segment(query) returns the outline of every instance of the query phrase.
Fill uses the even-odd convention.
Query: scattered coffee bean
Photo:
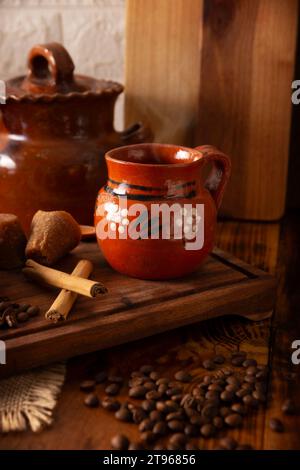
[[[120,390],[120,385],[116,383],[113,383],[109,385],[105,388],[105,392],[108,396],[109,395],[113,396],[118,394]]]
[[[203,437],[210,437],[214,435],[216,430],[214,426],[211,424],[205,424],[200,428],[200,432]]]
[[[131,410],[132,415],[132,419],[135,424],[140,424],[145,418],[146,420],[147,415],[145,411],[140,407],[136,407]]]
[[[221,447],[227,450],[234,450],[237,446],[238,445],[236,440],[228,436],[229,437],[225,437],[221,439],[220,439],[219,443]]]
[[[222,406],[219,411],[221,416],[222,417],[224,418],[230,414],[231,414],[230,408],[228,407]]]
[[[240,403],[234,403],[231,407],[231,409],[232,411],[241,415],[245,415],[247,411],[245,406],[244,406]]]
[[[140,440],[145,443],[148,444],[152,444],[156,437],[155,434],[151,431],[145,431],[140,434]]]
[[[224,421],[222,417],[221,416],[217,416],[213,418],[213,424],[215,427],[215,428],[219,430],[223,428],[224,426]]]
[[[186,424],[184,427],[184,434],[189,437],[195,437],[199,435],[199,431],[198,426],[191,424]]]
[[[211,371],[215,369],[215,364],[212,360],[208,359],[202,362],[202,366],[207,370],[210,370]]]
[[[246,406],[254,408],[258,406],[258,400],[251,395],[249,394],[247,395],[246,395],[242,398],[243,402]]]
[[[156,390],[150,390],[152,391],[148,391],[145,396],[147,400],[155,401],[159,400],[162,396],[162,395],[163,394]]]
[[[153,430],[152,430],[155,435],[159,436],[163,436],[167,434],[167,426],[165,422],[163,421],[159,421],[154,425]]]
[[[207,405],[205,406],[204,406],[201,412],[201,414],[203,417],[212,418],[216,416],[217,416],[219,411],[217,407],[213,405]]]
[[[96,384],[94,380],[86,380],[82,382],[81,382],[80,386],[80,390],[84,392],[88,392],[92,391],[95,387]]]
[[[214,355],[213,362],[216,364],[223,364],[225,361],[225,359],[223,355],[216,355],[215,357]]]
[[[184,371],[179,371],[175,373],[175,379],[181,382],[186,383],[191,381],[192,380],[192,376],[188,373]]]
[[[242,365],[243,365],[243,367],[247,368],[251,366],[255,366],[256,368],[257,364],[257,361],[254,359],[245,359]]]
[[[183,449],[186,444],[187,440],[186,436],[182,433],[174,433],[170,438],[168,443],[171,447],[170,451],[171,450],[178,450]]]
[[[124,422],[131,422],[132,420],[132,413],[126,406],[122,405],[115,413],[115,415],[116,419],[117,419]]]
[[[30,318],[37,316],[40,312],[40,308],[37,306],[30,306],[30,307],[26,309],[26,311]]]
[[[118,434],[114,436],[111,441],[112,448],[116,450],[127,450],[129,445],[129,441],[127,437],[121,434]]]
[[[294,415],[296,412],[296,407],[295,403],[291,399],[286,399],[282,405],[282,409],[281,407],[283,413],[287,415]]]
[[[137,442],[138,443],[130,443],[129,448],[128,446],[128,450],[132,450],[136,451],[139,450],[143,450],[144,448],[142,444]]]
[[[152,430],[153,426],[153,421],[147,418],[148,419],[144,419],[139,425],[139,431],[142,432],[148,431]]]
[[[229,426],[233,428],[241,426],[242,422],[242,418],[240,414],[236,413],[232,413],[225,417],[225,423]]]
[[[144,398],[146,393],[146,390],[144,386],[140,385],[141,386],[136,386],[131,388],[129,391],[129,397],[134,398]],[[149,392],[147,393],[151,393],[153,392]],[[147,398],[149,398],[148,396]]]
[[[149,412],[155,409],[156,405],[156,402],[153,400],[144,400],[141,405],[144,411]]]
[[[269,426],[271,430],[278,433],[282,433],[284,431],[284,427],[282,421],[276,418],[270,418],[269,422]]]
[[[226,390],[222,392],[220,396],[221,400],[227,402],[232,402],[234,397],[234,392]]]
[[[107,410],[110,411],[116,411],[120,408],[120,404],[119,401],[116,400],[109,397],[105,397],[101,402],[102,407]]]
[[[231,360],[231,364],[237,367],[239,367],[243,365],[244,360],[244,356],[234,356]]]
[[[99,400],[96,394],[89,394],[85,397],[84,402],[84,404],[88,407],[94,408],[99,406]]]
[[[266,396],[263,392],[256,390],[254,390],[252,394],[253,398],[261,402],[266,402]]]
[[[17,314],[17,321],[21,323],[27,322],[29,320],[29,316],[27,312],[21,312]]]
[[[159,374],[157,372],[153,371],[149,374],[149,376],[153,381],[157,381],[159,378]]]
[[[152,410],[149,415],[149,419],[153,422],[158,422],[163,420],[164,418],[164,414],[161,412],[157,410]]]
[[[185,426],[184,422],[180,420],[173,420],[175,419],[168,421],[168,427],[171,431],[176,432],[182,432],[184,430]]]

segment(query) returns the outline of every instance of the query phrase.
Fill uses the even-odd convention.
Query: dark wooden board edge
[[[69,325],[63,326],[56,330],[48,330],[33,334],[28,337],[11,339],[7,343],[7,364],[0,367],[0,378],[39,366],[98,350],[108,348],[190,324],[224,315],[238,315],[257,320],[265,318],[273,308],[275,298],[276,282],[275,278],[265,274],[261,277],[242,281],[231,286],[220,287],[214,290],[175,299],[147,306],[129,309],[112,315],[99,316]]]

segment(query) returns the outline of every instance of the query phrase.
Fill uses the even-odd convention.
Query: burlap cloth
[[[57,364],[42,368],[37,369],[6,379],[0,381],[0,432],[19,431],[30,429],[35,432],[52,423],[53,411],[56,405],[58,396],[61,390],[65,377],[66,368],[64,364]]]

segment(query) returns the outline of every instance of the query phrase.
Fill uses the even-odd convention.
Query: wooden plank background
[[[238,218],[261,220],[276,220],[283,215],[285,204],[291,113],[291,82],[293,78],[297,29],[297,0],[282,1],[278,0],[154,0],[147,2],[128,0],[127,5],[126,70],[126,91],[125,110],[127,123],[140,119],[148,121],[154,130],[156,141],[189,145],[214,144],[231,156],[233,164],[233,175],[222,206],[223,215]]]

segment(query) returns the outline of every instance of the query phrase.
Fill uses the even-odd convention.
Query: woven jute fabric
[[[56,364],[43,368],[37,369],[6,379],[0,381],[0,426],[1,432],[22,431],[29,429],[35,432],[52,423],[54,409],[65,378],[66,369],[64,364]]]

